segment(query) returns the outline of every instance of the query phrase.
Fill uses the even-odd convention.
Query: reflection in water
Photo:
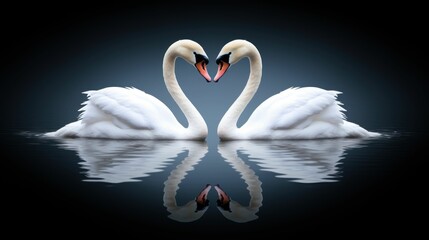
[[[211,187],[209,184],[195,197],[190,201],[182,206],[178,206],[176,200],[176,195],[180,184],[190,170],[194,170],[193,166],[199,162],[209,150],[206,142],[192,141],[156,141],[134,140],[115,140],[93,139],[77,138],[79,139],[56,139],[60,142],[59,146],[64,149],[76,151],[78,156],[84,161],[81,164],[83,169],[87,170],[85,181],[116,183],[140,181],[136,178],[147,177],[156,172],[160,172],[181,153],[188,151],[187,156],[170,174],[164,185],[164,194],[163,199],[164,205],[170,213],[169,218],[181,222],[191,222],[197,220],[204,214],[207,209],[208,201],[206,197]]]
[[[200,219],[207,210],[208,202],[207,195],[212,186],[207,184],[199,194],[195,194],[187,204],[177,205],[176,197],[180,184],[186,176],[194,167],[208,152],[207,142],[189,141],[161,141],[78,139],[58,139],[60,148],[76,151],[81,160],[81,167],[86,170],[86,181],[117,183],[139,181],[139,178],[146,177],[156,172],[161,172],[165,167],[176,159],[179,154],[187,152],[186,156],[180,164],[172,170],[164,184],[163,204],[169,213],[169,218],[179,222],[192,222]],[[224,217],[234,222],[243,223],[258,219],[257,213],[262,205],[263,198],[261,182],[255,173],[241,158],[241,154],[248,155],[249,161],[254,162],[264,171],[269,171],[275,173],[277,177],[290,179],[295,182],[306,183],[332,182],[338,180],[338,163],[345,157],[347,149],[365,146],[364,139],[327,139],[323,140],[265,141],[238,141],[220,142],[218,146],[218,153],[238,172],[247,185],[250,197],[249,203],[244,206],[230,198],[218,184],[214,187],[218,194],[218,209]]]
[[[189,149],[192,145],[187,141],[161,141],[118,140],[86,139],[82,137],[77,139],[58,139],[60,142],[59,146],[65,149],[76,151],[78,156],[84,161],[80,163],[82,168],[86,170],[86,181],[116,183],[140,181],[137,178],[147,177],[156,172],[160,172],[181,153]]]
[[[266,141],[234,141],[225,143],[230,150],[249,155],[249,161],[255,162],[260,166],[262,171],[269,171],[277,174],[276,177],[283,178],[287,178],[294,182],[307,183],[334,182],[338,180],[338,167],[339,161],[345,157],[347,149],[356,148],[365,146],[363,139],[323,139],[321,140],[296,140]]]
[[[200,219],[207,209],[208,200],[204,201],[205,204],[201,205],[197,203],[196,198],[194,198],[187,203],[181,206],[178,205],[176,199],[176,195],[179,188],[179,185],[185,177],[189,171],[193,170],[195,165],[205,156],[208,151],[208,147],[206,142],[187,141],[187,148],[189,151],[188,155],[175,169],[171,171],[169,177],[164,183],[164,194],[163,199],[164,205],[171,214],[167,217],[180,222],[190,222]],[[210,189],[210,185],[207,185],[199,195],[197,198],[200,196],[206,197],[208,192]]]
[[[262,191],[262,183],[252,169],[237,155],[237,151],[235,143],[238,143],[242,141],[235,141],[231,142],[219,142],[218,151],[221,155],[234,169],[240,173],[241,177],[245,182],[250,195],[250,200],[248,206],[243,206],[228,196],[219,186],[214,186],[219,195],[218,208],[225,218],[235,222],[242,223],[252,221],[258,218],[257,213],[262,205],[263,198]]]

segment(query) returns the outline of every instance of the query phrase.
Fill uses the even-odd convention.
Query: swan
[[[237,121],[247,105],[253,97],[257,90],[261,81],[262,73],[262,60],[258,49],[250,42],[246,40],[238,39],[226,44],[221,50],[216,60],[218,67],[217,75],[214,78],[214,82],[218,82],[228,69],[232,65],[247,57],[250,64],[250,74],[246,85],[244,89],[222,118],[218,126],[217,132],[220,140],[257,139],[309,139],[355,137],[374,137],[380,134],[368,131],[354,123],[347,121],[343,112],[345,110],[337,100],[338,91],[326,90],[316,87],[290,88],[270,97],[257,107],[246,122],[241,127],[237,128]]]
[[[174,42],[166,51],[163,61],[163,77],[168,91],[183,112],[188,122],[188,127],[184,127],[176,118],[170,109],[162,102],[153,96],[135,88],[109,87],[93,91],[86,91],[88,99],[83,105],[78,121],[68,124],[56,131],[47,133],[47,137],[75,137],[118,139],[161,139],[204,140],[208,133],[208,128],[202,116],[186,96],[178,84],[175,74],[175,62],[178,57],[182,58],[195,66],[199,73],[210,83],[211,79],[207,71],[208,58],[203,48],[197,43],[191,40],[185,39]]]

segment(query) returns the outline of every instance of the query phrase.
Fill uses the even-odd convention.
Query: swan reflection
[[[268,141],[234,141],[222,143],[223,148],[228,148],[230,151],[248,155],[250,161],[254,162],[260,167],[262,171],[269,171],[275,173],[277,178],[287,178],[294,182],[303,183],[310,183],[333,182],[338,181],[338,176],[340,160],[344,159],[346,155],[346,150],[365,146],[365,141],[362,139],[346,138],[348,139],[332,139],[310,140],[290,140]]]
[[[235,143],[240,141],[235,142],[221,142],[218,146],[218,151],[221,155],[232,167],[234,169],[240,173],[241,177],[245,182],[247,186],[247,190],[249,191],[250,199],[248,205],[244,206],[230,198],[220,186],[214,186],[218,194],[218,198],[217,202],[219,211],[223,214],[224,217],[234,222],[243,223],[255,220],[258,218],[257,213],[262,205],[263,198],[262,191],[262,183],[259,178],[255,173],[238,155]]]
[[[115,183],[132,182],[141,181],[137,178],[147,177],[156,172],[162,172],[165,167],[174,161],[179,154],[190,149],[189,141],[160,141],[130,140],[112,140],[94,139],[78,138],[76,139],[58,139],[60,148],[75,151],[82,161],[80,164],[85,171],[86,179],[83,181]]]
[[[201,218],[207,210],[209,202],[207,197],[212,185],[202,185],[202,190],[191,197],[189,201],[183,205],[177,204],[176,197],[180,185],[187,175],[204,157],[208,152],[207,142],[197,141],[177,141],[109,140],[78,138],[80,139],[58,139],[60,148],[75,151],[82,160],[79,164],[85,171],[86,181],[117,183],[140,181],[142,177],[147,177],[154,173],[163,171],[165,167],[174,162],[179,154],[186,153],[184,159],[172,170],[164,183],[163,196],[163,205],[169,213],[168,218],[180,222],[192,222]],[[324,140],[301,140],[261,141],[234,141],[220,142],[217,149],[220,156],[235,170],[239,172],[247,187],[250,198],[248,204],[241,204],[234,200],[234,194],[228,195],[228,186],[215,185],[214,188],[218,194],[217,206],[222,215],[229,220],[240,223],[250,222],[258,219],[258,213],[263,201],[262,184],[255,172],[241,157],[248,155],[249,162],[254,162],[263,171],[273,172],[277,178],[286,178],[299,183],[314,183],[338,181],[340,161],[345,158],[348,149],[364,147],[367,143],[362,139],[326,139]]]
[[[194,166],[205,156],[208,151],[208,147],[206,142],[200,142],[188,141],[187,143],[188,155],[176,168],[171,171],[169,176],[164,183],[164,190],[163,201],[164,205],[170,213],[169,218],[181,222],[192,222],[201,218],[206,211],[208,204],[207,195],[212,185],[207,184],[197,197],[192,199],[184,205],[177,205],[176,196],[180,184],[188,173],[190,171],[194,170]]]

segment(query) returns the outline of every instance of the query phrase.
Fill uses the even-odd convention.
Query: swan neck
[[[166,87],[168,91],[181,110],[184,114],[188,122],[188,126],[186,129],[186,134],[188,134],[188,138],[199,139],[204,139],[207,135],[208,129],[206,124],[202,116],[191,102],[184,93],[178,83],[175,73],[175,64],[176,60],[179,55],[175,53],[174,49],[168,49],[164,57],[163,68],[163,74]]]
[[[262,73],[262,62],[261,57],[259,53],[256,48],[252,48],[248,55],[244,57],[248,57],[250,65],[250,73],[246,84],[243,90],[239,96],[231,106],[222,118],[218,127],[218,133],[221,137],[224,136],[234,134],[238,130],[237,125],[238,120],[240,116],[255,94],[258,88],[261,81]]]

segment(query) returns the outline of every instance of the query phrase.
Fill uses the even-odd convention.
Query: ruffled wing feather
[[[308,87],[304,88],[290,88],[279,93],[271,97],[262,103],[254,112],[250,117],[248,123],[250,125],[259,125],[263,124],[273,130],[282,129],[288,129],[300,127],[305,127],[306,123],[310,124],[311,122],[318,121],[324,121],[332,123],[341,123],[345,118],[343,112],[345,109],[341,107],[341,103],[336,100],[337,96],[340,92],[336,91],[329,91],[313,87]]]
[[[81,113],[79,117],[83,124],[89,124],[105,120],[113,122],[117,126],[122,128],[126,127],[136,129],[153,129],[155,124],[161,119],[164,120],[175,119],[174,114],[163,103],[153,96],[135,88],[128,88],[110,87],[95,91],[87,91],[83,94],[87,94],[88,100],[82,104],[85,105],[80,109]]]

